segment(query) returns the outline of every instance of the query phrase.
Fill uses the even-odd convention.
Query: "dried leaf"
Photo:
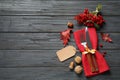
[[[61,39],[63,42],[64,46],[66,46],[67,45],[70,38],[70,33],[71,29],[67,29],[67,30],[60,32],[61,38]]]
[[[112,42],[112,39],[108,36],[110,35],[106,33],[105,35],[105,33],[101,33],[102,40],[108,42]]]

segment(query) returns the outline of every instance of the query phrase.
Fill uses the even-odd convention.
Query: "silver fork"
[[[80,39],[81,43],[84,47],[86,50],[87,46],[87,43],[85,37],[85,32],[82,31],[80,35]],[[87,53],[89,54],[85,54],[87,55],[88,62],[90,66],[92,72],[95,72],[95,69],[93,65],[91,54]]]
[[[85,39],[85,35],[83,31],[80,35],[80,40],[82,45],[86,48],[87,46],[86,45],[87,43]]]

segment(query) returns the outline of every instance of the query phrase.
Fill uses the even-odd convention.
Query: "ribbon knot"
[[[95,54],[96,50],[95,49],[91,49],[90,51],[90,49],[86,49],[86,51],[82,52],[82,54],[86,54],[90,53],[91,54]]]

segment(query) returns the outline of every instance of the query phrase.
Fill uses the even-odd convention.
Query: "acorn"
[[[73,26],[74,26],[72,22],[68,22],[67,24],[68,28],[73,28]]]
[[[75,67],[73,60],[71,63],[70,61],[69,68],[70,69],[72,69],[70,70],[74,69],[74,65]]]
[[[82,72],[83,68],[80,66],[76,66],[74,70],[76,74],[80,74]]]
[[[76,56],[75,59],[74,59],[77,64],[80,64],[82,60],[80,56]]]

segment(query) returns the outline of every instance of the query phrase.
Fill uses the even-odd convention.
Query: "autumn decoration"
[[[111,39],[109,34],[107,33],[101,33],[102,40],[108,42],[112,42],[112,39]]]
[[[66,46],[67,45],[69,40],[70,40],[70,34],[73,28],[73,23],[71,22],[69,22],[67,23],[68,29],[65,30],[61,32],[60,33],[62,42],[63,40],[63,45]]]
[[[72,34],[73,32],[74,40],[78,48],[78,50],[81,54],[81,58],[80,56],[76,56],[73,61],[70,62],[69,67],[70,70],[74,70],[75,73],[80,74],[84,69],[84,73],[86,77],[91,77],[105,72],[110,70],[109,66],[106,61],[104,57],[106,54],[106,52],[102,52],[102,53],[97,50],[98,44],[97,46],[98,42],[98,38],[97,31],[98,30],[104,25],[105,21],[100,11],[101,11],[102,7],[101,3],[100,5],[99,3],[98,6],[97,6],[95,11],[91,11],[87,8],[85,8],[83,12],[75,16],[74,17],[74,18],[80,26],[83,26],[84,28],[74,31],[73,30],[74,25],[73,24],[72,22],[68,22],[67,25],[67,29],[64,30],[60,32],[60,39],[61,39],[64,46],[65,47],[67,46],[71,36],[71,32]],[[103,41],[112,43],[112,40],[109,34],[107,33],[105,33],[101,32],[100,34]],[[99,44],[99,47],[103,48],[103,44]],[[75,52],[77,51],[75,48]],[[62,57],[64,53],[65,54],[64,52],[62,55]],[[81,65],[82,62],[82,67]],[[83,44],[84,42],[84,46]],[[80,36],[81,35],[83,36]]]
[[[77,20],[78,24],[79,24],[89,27],[96,27],[94,28],[98,29],[103,25],[105,21],[100,13],[101,8],[102,10],[102,5],[99,4],[96,8],[96,10],[91,12],[86,8],[85,10],[84,8],[84,12],[77,15],[76,15],[74,19]]]

